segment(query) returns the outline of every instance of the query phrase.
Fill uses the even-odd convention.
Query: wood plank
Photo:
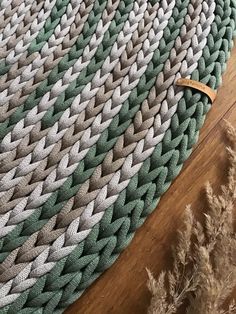
[[[150,268],[156,275],[169,264],[171,260],[170,247],[175,238],[175,233],[181,222],[182,214],[186,205],[192,202],[192,207],[198,211],[203,211],[205,206],[203,185],[208,179],[215,187],[225,182],[227,167],[225,147],[224,123],[222,119],[226,118],[236,126],[236,90],[235,86],[236,76],[236,48],[232,52],[232,57],[229,62],[227,71],[224,76],[223,84],[218,93],[217,99],[209,114],[198,143],[191,157],[186,163],[182,172],[162,198],[157,209],[147,220],[145,224],[139,229],[131,244],[121,255],[117,262],[108,270],[87,290],[85,294],[66,311],[67,314],[74,314],[78,313],[87,314],[112,314],[142,314],[146,312],[150,299],[150,295],[146,287],[146,283],[147,277],[145,267]]]

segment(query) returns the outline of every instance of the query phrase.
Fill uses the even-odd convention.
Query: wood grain
[[[71,306],[65,313],[68,314],[142,314],[146,313],[150,299],[150,295],[146,287],[147,275],[145,269],[147,266],[157,276],[162,269],[167,267],[171,260],[170,247],[175,238],[175,232],[181,222],[182,215],[186,205],[191,203],[194,210],[201,212],[204,210],[204,185],[206,181],[210,181],[214,188],[225,182],[227,167],[225,147],[226,141],[224,133],[224,118],[236,125],[236,48],[235,48],[229,61],[227,70],[223,78],[223,84],[218,92],[217,98],[211,110],[208,115],[197,145],[194,151],[189,159],[186,163],[181,173],[169,189],[162,198],[156,210],[149,217],[141,228],[137,232],[131,244],[121,255],[115,264],[100,277],[83,295],[80,299]]]

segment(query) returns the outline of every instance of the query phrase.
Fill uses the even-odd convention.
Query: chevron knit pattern
[[[175,86],[176,80],[181,77],[198,80],[217,90],[233,44],[236,20],[236,0],[0,0],[0,313],[19,314],[34,313],[60,313],[80,296],[87,287],[105,270],[111,265],[131,240],[136,230],[156,206],[160,198],[180,171],[184,162],[189,156],[211,104],[208,98],[199,92]]]

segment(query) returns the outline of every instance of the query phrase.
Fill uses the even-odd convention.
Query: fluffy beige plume
[[[227,134],[231,144],[227,149],[230,164],[227,183],[221,187],[221,193],[217,196],[208,182],[206,186],[206,195],[208,203],[202,222],[198,221],[194,216],[190,206],[186,208],[185,212],[183,229],[178,231],[177,240],[177,244],[173,249],[173,265],[171,270],[162,272],[156,280],[148,269],[149,282],[148,280],[148,287],[152,294],[151,302],[148,310],[148,314],[166,314],[179,313],[194,314],[231,314],[236,313],[236,306],[234,300],[230,301],[233,289],[236,287],[236,233],[234,221],[235,219],[236,203],[236,129],[226,121],[226,126]],[[225,304],[229,304],[227,310]]]

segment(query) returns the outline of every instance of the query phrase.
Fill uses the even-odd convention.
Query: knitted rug
[[[0,272],[0,313],[60,313],[80,296],[89,285],[112,264],[131,240],[136,229],[141,226],[148,214],[155,208],[160,197],[168,188],[190,154],[211,103],[205,94],[186,87],[180,87],[175,84],[178,78],[189,78],[205,84],[215,90],[218,86],[233,44],[236,16],[236,0],[5,0],[1,0],[0,5]]]

